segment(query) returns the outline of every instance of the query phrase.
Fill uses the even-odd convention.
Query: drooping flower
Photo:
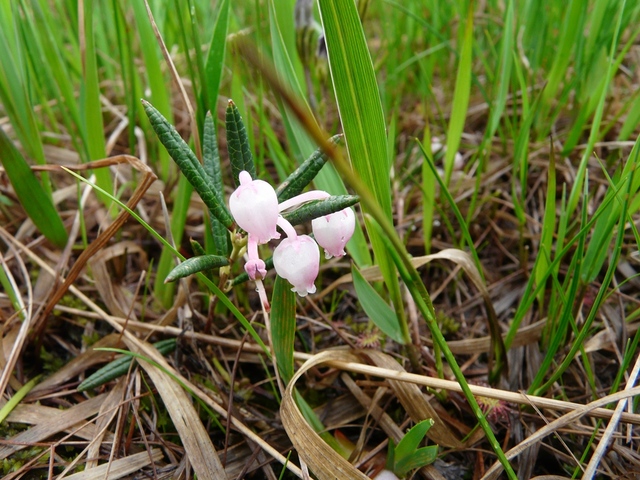
[[[293,286],[292,290],[303,297],[309,294],[315,293],[316,289],[314,282],[318,274],[320,257],[318,245],[312,238],[306,235],[296,235],[294,234],[281,241],[274,251],[273,256],[274,267],[278,275],[289,281]]]
[[[268,242],[272,239],[280,238],[280,234],[275,230],[278,218],[278,201],[274,188],[266,182],[261,180],[253,180],[247,171],[242,171],[239,175],[240,185],[232,194],[229,200],[229,208],[237,224],[251,236],[253,236],[257,244],[263,244]]]
[[[342,209],[344,210],[327,215],[312,220],[312,227],[315,238],[319,245],[325,249],[325,256],[328,260],[331,256],[340,257],[345,255],[344,247],[353,234],[355,227],[355,215],[351,208]]]

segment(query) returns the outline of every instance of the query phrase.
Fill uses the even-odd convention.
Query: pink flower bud
[[[278,275],[288,280],[293,286],[292,291],[296,292],[303,297],[309,294],[315,293],[316,289],[314,282],[317,277],[319,269],[319,250],[315,241],[307,235],[289,236],[282,241],[276,248],[273,254],[274,267]]]
[[[267,273],[266,267],[264,261],[259,258],[255,260],[248,260],[245,264],[245,270],[251,280],[262,279],[266,277]]]
[[[345,255],[344,247],[353,234],[355,227],[355,216],[352,208],[346,208],[338,212],[332,214],[317,218],[312,221],[312,227],[315,238],[319,245],[325,249],[325,258],[331,258],[332,256],[339,257]]]
[[[242,171],[239,176],[240,185],[232,194],[229,200],[229,208],[237,224],[248,233],[255,237],[257,244],[263,244],[281,237],[276,230],[276,225],[278,218],[278,201],[274,188],[266,182],[261,180],[252,180],[250,174],[246,171]]]

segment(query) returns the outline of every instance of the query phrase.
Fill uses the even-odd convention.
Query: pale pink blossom
[[[240,185],[232,194],[229,200],[229,207],[232,215],[238,226],[247,232],[249,236],[253,236],[257,244],[263,244],[268,242],[272,239],[280,238],[280,234],[275,230],[278,218],[278,201],[274,188],[266,182],[261,180],[252,180],[250,174],[246,171],[242,171],[239,176]]]
[[[344,210],[327,215],[312,220],[312,227],[315,238],[319,245],[325,249],[325,258],[338,257],[343,257],[346,253],[344,249],[346,244],[350,239],[354,232],[355,226],[355,215],[351,208],[342,209]]]
[[[306,235],[290,235],[277,246],[273,254],[274,267],[278,275],[287,280],[293,285],[292,291],[296,292],[303,297],[309,294],[315,293],[316,287],[314,283],[318,275],[320,258],[319,249],[315,241],[310,237]]]

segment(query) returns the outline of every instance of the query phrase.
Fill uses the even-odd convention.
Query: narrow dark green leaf
[[[273,341],[274,352],[279,372],[286,386],[294,374],[294,345],[296,330],[296,300],[295,295],[287,281],[276,275],[272,298],[271,323],[271,330]]]
[[[133,360],[132,355],[125,355],[109,363],[84,380],[76,389],[80,392],[96,388],[106,383],[127,373]],[[171,338],[152,344],[162,355],[166,355],[175,349],[177,342],[175,338]]]
[[[226,113],[226,125],[227,143],[233,178],[236,186],[239,186],[239,175],[241,171],[245,171],[249,172],[252,178],[256,179],[256,172],[247,134],[242,118],[238,109],[231,99],[229,101]]]
[[[196,273],[214,269],[219,267],[229,265],[228,260],[226,257],[215,255],[200,255],[186,260],[175,267],[169,274],[165,280],[165,283],[172,282],[179,279],[192,275]]]
[[[342,195],[338,196],[332,196],[324,200],[312,202],[304,205],[293,211],[281,214],[281,215],[293,225],[298,225],[322,216],[337,212],[354,205],[358,202],[359,197],[351,195]]]
[[[314,153],[297,168],[276,190],[279,202],[287,200],[301,193],[305,187],[311,183],[327,161],[326,155],[321,149],[317,149]],[[338,144],[342,138],[342,135],[335,135],[329,140],[335,144]]]
[[[209,111],[205,117],[203,133],[203,162],[205,171],[213,185],[213,191],[221,204],[225,204],[224,190],[215,124],[213,117]],[[214,216],[210,214],[210,226],[213,239],[213,254],[227,256],[230,254],[232,246],[227,228]]]
[[[193,152],[171,124],[147,101],[142,100],[143,106],[152,126],[158,137],[189,182],[194,188],[210,211],[225,227],[231,228],[234,222],[224,202],[220,202],[217,195],[213,184]]]
[[[206,251],[205,250],[200,243],[196,240],[191,238],[190,243],[194,256],[199,256],[206,255]]]
[[[392,308],[385,302],[375,290],[366,280],[354,265],[352,268],[353,283],[359,300],[365,312],[377,327],[383,332],[395,341],[401,344],[405,344],[401,328],[396,315]]]
[[[68,237],[62,221],[51,200],[19,151],[1,127],[0,130],[0,159],[19,200],[29,217],[46,238],[58,247],[65,247]]]

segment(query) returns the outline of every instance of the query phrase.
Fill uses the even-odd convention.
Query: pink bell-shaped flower
[[[338,212],[317,218],[312,221],[312,227],[315,238],[319,245],[325,249],[325,256],[327,259],[333,256],[338,257],[345,255],[344,247],[353,234],[355,227],[355,216],[352,208],[346,208]]]
[[[272,239],[280,238],[280,234],[275,230],[278,218],[278,201],[274,188],[266,182],[261,180],[253,180],[247,171],[242,171],[239,175],[240,185],[232,194],[229,200],[229,208],[237,224],[250,235],[254,237],[257,244],[263,244],[268,242]]]
[[[315,293],[316,289],[314,282],[318,275],[320,254],[319,249],[315,241],[310,237],[306,235],[300,235],[294,236],[292,235],[281,241],[274,251],[273,256],[274,267],[278,275],[288,280],[293,286],[292,291],[296,292],[303,297],[309,294]]]

